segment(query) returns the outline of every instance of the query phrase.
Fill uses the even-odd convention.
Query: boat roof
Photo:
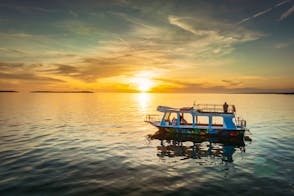
[[[199,115],[204,114],[234,114],[236,110],[234,105],[228,105],[227,110],[225,113],[223,105],[215,104],[199,104],[192,107],[188,107],[174,108],[166,106],[159,106],[157,107],[157,111],[162,112],[167,112],[186,113],[199,113]]]

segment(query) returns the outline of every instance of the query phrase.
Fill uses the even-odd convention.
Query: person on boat
[[[183,115],[180,115],[180,124],[183,125],[187,124],[187,122],[184,118]]]
[[[176,125],[177,121],[177,120],[174,116],[172,120],[172,125]]]
[[[228,111],[228,104],[225,102],[223,105],[224,114],[225,113],[229,112]]]

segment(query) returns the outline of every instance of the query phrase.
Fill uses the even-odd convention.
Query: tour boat
[[[236,116],[236,107],[233,105],[229,105],[225,103],[224,105],[208,104],[199,104],[192,107],[173,108],[164,106],[158,106],[156,110],[163,113],[161,120],[155,115],[146,115],[145,121],[156,127],[161,131],[171,133],[178,133],[208,136],[212,135],[215,136],[243,137],[245,133],[248,129],[246,127],[246,121]]]

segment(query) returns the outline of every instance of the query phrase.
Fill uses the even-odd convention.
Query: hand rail
[[[238,126],[242,128],[246,128],[247,121],[243,119],[240,119],[239,116],[236,120],[236,126]]]
[[[195,110],[196,109],[200,112],[208,112],[225,113],[235,113],[236,111],[236,109],[234,105],[227,105],[227,108],[225,108],[225,105],[217,104],[198,104],[195,106]]]
[[[157,114],[147,114],[145,117],[144,123],[145,122],[149,122],[147,123],[153,122],[160,121],[159,115]]]

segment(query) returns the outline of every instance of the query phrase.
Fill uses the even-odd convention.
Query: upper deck
[[[227,105],[227,107],[223,106],[225,105],[217,104],[197,104],[197,105],[193,107],[199,112],[204,113],[230,113],[232,114],[236,112],[236,109],[234,105]]]
[[[157,110],[161,112],[168,112],[187,113],[197,113],[206,114],[204,113],[211,114],[234,114],[236,111],[236,109],[234,105],[229,105],[225,106],[220,104],[198,104],[191,107],[174,108],[163,106],[158,106]]]

